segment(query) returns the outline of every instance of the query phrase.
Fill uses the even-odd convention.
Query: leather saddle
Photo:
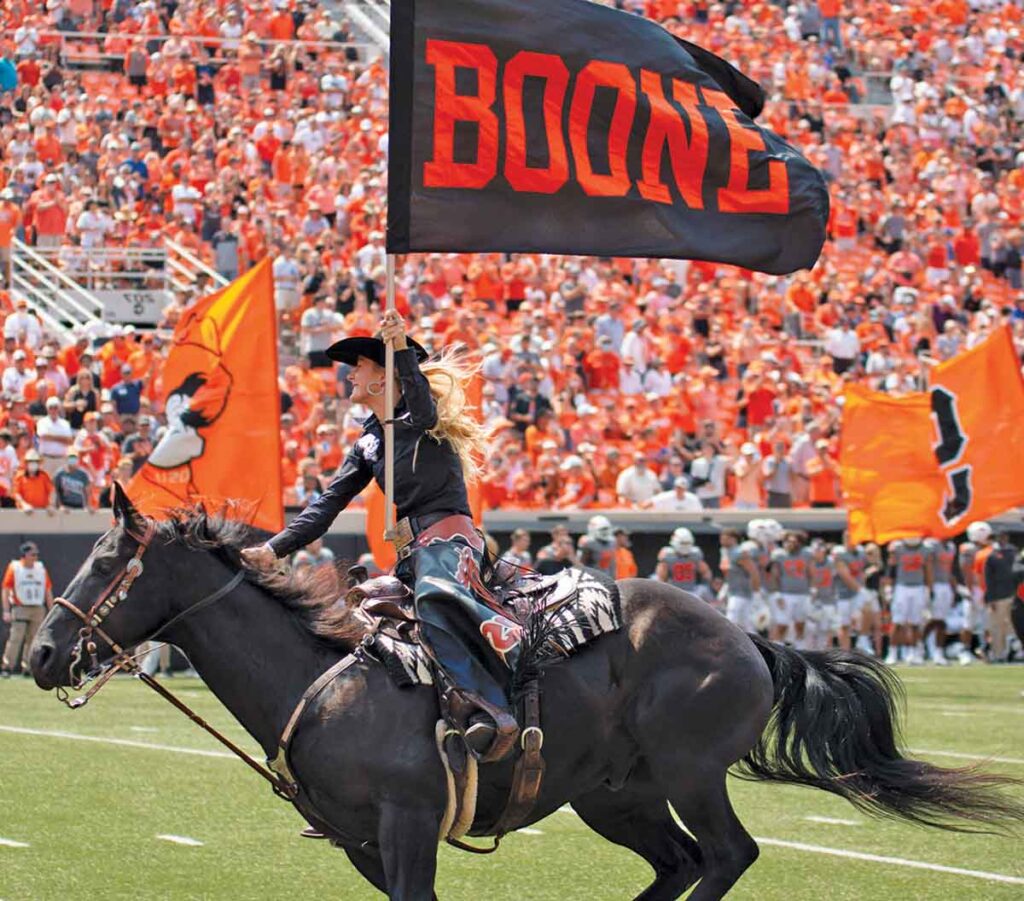
[[[391,575],[383,575],[371,579],[367,579],[351,586],[345,596],[346,602],[372,618],[411,623],[416,622],[413,606],[413,594],[407,586],[397,578]]]

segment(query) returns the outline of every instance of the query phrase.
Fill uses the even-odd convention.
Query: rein
[[[125,601],[132,586],[144,570],[142,559],[154,536],[157,527],[150,520],[144,534],[140,536],[126,530],[128,535],[139,544],[136,552],[123,568],[118,572],[86,614],[63,597],[54,597],[54,604],[70,612],[82,622],[77,643],[70,656],[69,681],[73,690],[80,690],[88,680],[88,673],[100,668],[94,634],[103,640],[114,653],[111,664],[84,694],[74,698],[61,685],[56,688],[57,698],[71,709],[83,708],[117,672],[125,672],[135,676],[223,745],[269,783],[277,795],[292,802],[298,795],[298,786],[292,781],[280,776],[261,764],[217,730],[155,679],[143,671],[136,661],[140,654],[130,655],[102,628],[102,624],[120,602]],[[239,570],[229,581],[168,621],[138,644],[150,642],[187,617],[219,601],[235,590],[244,580],[244,570]],[[84,674],[77,673],[87,653],[92,665]]]

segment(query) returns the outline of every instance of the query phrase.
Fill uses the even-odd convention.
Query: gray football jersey
[[[579,541],[580,558],[583,565],[602,571],[612,579],[616,578],[616,567],[615,563],[617,544],[614,538],[608,541],[602,541],[585,534]]]
[[[953,578],[953,570],[957,551],[953,542],[936,539],[926,539],[925,545],[932,562],[934,578],[937,583],[950,583]]]
[[[910,586],[921,586],[925,584],[925,563],[929,552],[923,542],[915,546],[908,545],[900,539],[892,543],[889,552],[889,564],[894,573],[894,580],[897,585]]]
[[[837,598],[836,589],[837,577],[833,561],[829,558],[822,562],[815,561],[812,556],[809,567],[812,587],[814,592],[814,598],[817,603],[824,604],[834,604]]]
[[[838,599],[848,600],[854,598],[864,583],[864,572],[866,568],[866,558],[864,553],[859,547],[851,551],[844,547],[836,547],[831,554],[832,559],[835,563],[842,562],[846,564],[851,574],[858,584],[858,589],[851,590],[845,582],[837,574],[835,580]]]
[[[799,549],[795,554],[791,554],[784,549],[779,548],[772,553],[772,563],[777,569],[779,576],[779,591],[786,594],[805,595],[810,595],[810,572],[811,552],[805,548]]]
[[[966,585],[967,583],[968,574],[973,572],[975,560],[979,551],[979,546],[969,540],[960,544],[958,552],[961,578]]]
[[[740,560],[751,559],[750,555],[745,547],[741,545],[722,549],[722,560],[726,565],[725,574],[729,595],[748,598],[753,596],[753,590],[750,575],[739,563]]]
[[[699,565],[705,558],[700,548],[694,547],[685,553],[679,553],[670,546],[665,546],[659,551],[658,560],[666,564],[668,569],[667,578],[668,583],[687,591],[694,591],[700,581],[700,569]]]

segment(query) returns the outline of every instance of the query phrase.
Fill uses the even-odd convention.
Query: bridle
[[[82,707],[118,672],[124,672],[135,676],[218,740],[270,783],[276,793],[289,800],[294,800],[298,790],[294,783],[267,769],[215,729],[140,667],[137,660],[149,652],[130,654],[102,628],[104,622],[121,602],[125,601],[134,583],[144,571],[142,560],[158,529],[154,520],[147,519],[145,531],[140,535],[124,526],[124,532],[139,545],[134,554],[115,575],[86,613],[63,597],[54,597],[54,604],[70,612],[83,623],[78,632],[78,639],[70,656],[68,680],[73,690],[78,691],[101,666],[97,654],[96,635],[113,651],[114,657],[85,694],[72,698],[64,687],[58,685],[56,692],[58,699],[72,710]],[[185,618],[229,595],[245,579],[244,569],[240,569],[228,582],[170,619],[151,634],[138,642],[140,646],[154,640]],[[84,655],[88,655],[91,664],[86,670],[81,668]]]
[[[71,700],[63,686],[57,689],[57,697],[71,709],[84,706],[114,674],[122,670],[133,673],[139,671],[136,662],[102,627],[102,623],[127,596],[131,587],[144,570],[142,559],[157,529],[152,521],[147,521],[145,532],[140,536],[125,527],[126,534],[138,544],[135,553],[113,578],[86,613],[63,597],[54,597],[54,604],[70,612],[84,623],[78,633],[78,640],[70,656],[69,671],[69,683],[74,690],[79,690],[88,679],[88,674],[99,669],[96,642],[92,639],[95,632],[111,649],[115,655],[111,666],[85,695]],[[88,670],[78,672],[85,654],[89,655],[92,665]]]

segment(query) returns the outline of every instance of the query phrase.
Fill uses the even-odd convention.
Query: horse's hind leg
[[[632,850],[644,858],[655,869],[656,880],[639,895],[637,901],[675,901],[699,878],[701,853],[697,843],[678,826],[672,816],[665,799],[653,785],[636,783],[632,781],[619,791],[601,788],[574,799],[571,805],[587,825],[608,840]]]
[[[696,770],[682,771],[675,768],[666,772],[669,799],[685,825],[695,836],[702,852],[702,873],[700,882],[688,901],[716,901],[724,896],[756,859],[759,853],[757,844],[745,829],[734,812],[727,791],[725,770]]]

